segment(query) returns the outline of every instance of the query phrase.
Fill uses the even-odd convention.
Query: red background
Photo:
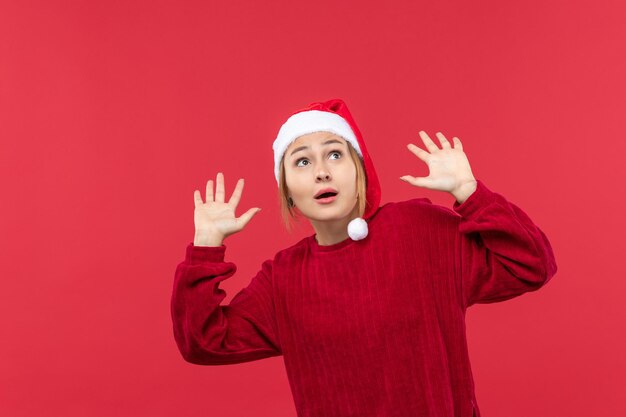
[[[412,186],[397,179],[402,175],[427,176],[427,166],[405,148],[410,141],[425,149],[417,131],[460,137],[475,176],[525,210],[550,238],[560,270],[543,289],[502,303],[473,306],[467,313],[468,339],[479,405],[484,416],[626,416],[625,312],[624,219],[625,12],[621,1],[485,1],[387,2],[197,1],[1,1],[0,6],[0,179],[1,183],[0,414],[4,416],[296,416],[281,357],[224,367],[203,367],[184,362],[173,340],[169,307],[174,271],[193,235],[193,193],[220,171],[225,172],[227,197],[240,177],[247,180],[238,214],[253,206],[264,208],[242,232],[226,239],[227,259],[239,265],[237,274],[222,284],[229,302],[259,269],[261,262],[310,233],[308,224],[290,236],[280,224],[271,145],[281,123],[293,111],[315,101],[338,97],[345,99],[364,136],[383,185],[382,203],[423,196],[451,208],[453,196]]]

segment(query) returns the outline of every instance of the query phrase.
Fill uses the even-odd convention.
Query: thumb
[[[414,177],[409,175],[405,175],[405,176],[399,178],[410,184],[415,186],[428,188],[431,184],[432,180],[430,178],[424,177]]]
[[[241,225],[242,228],[246,226],[249,221],[262,209],[259,208],[251,208],[240,216],[237,220]]]

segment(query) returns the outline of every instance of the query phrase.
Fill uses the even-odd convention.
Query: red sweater
[[[454,201],[453,210],[433,203],[426,198],[386,203],[369,219],[369,236],[360,242],[347,239],[331,246],[319,246],[312,234],[263,262],[260,270],[247,287],[235,295],[229,305],[219,305],[226,295],[218,283],[236,273],[236,264],[224,261],[225,247],[197,247],[190,243],[186,249],[186,258],[176,268],[171,307],[175,340],[185,361],[202,365],[218,365],[238,363],[282,355],[298,417],[427,417],[464,417],[481,416],[476,401],[465,333],[465,310],[471,304],[503,301],[540,288],[556,273],[557,267],[551,246],[545,235],[522,210],[478,181],[477,188],[462,204]]]

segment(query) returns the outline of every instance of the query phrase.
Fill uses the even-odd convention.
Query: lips
[[[334,196],[338,194],[337,190],[336,190],[332,188],[326,188],[321,190],[320,190],[315,194],[314,198],[317,199],[329,197]]]

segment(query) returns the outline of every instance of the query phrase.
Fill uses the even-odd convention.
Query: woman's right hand
[[[254,215],[255,215],[262,209],[258,208],[252,208],[242,214],[239,218],[235,217],[235,211],[240,200],[244,183],[243,177],[239,179],[231,197],[227,203],[224,202],[224,178],[222,172],[217,172],[216,183],[215,198],[213,194],[213,180],[208,180],[206,187],[206,203],[203,201],[199,190],[194,190],[194,200],[195,204],[194,219],[196,234],[195,243],[206,246],[214,246],[221,245],[222,240],[230,235],[240,231],[244,228]]]

